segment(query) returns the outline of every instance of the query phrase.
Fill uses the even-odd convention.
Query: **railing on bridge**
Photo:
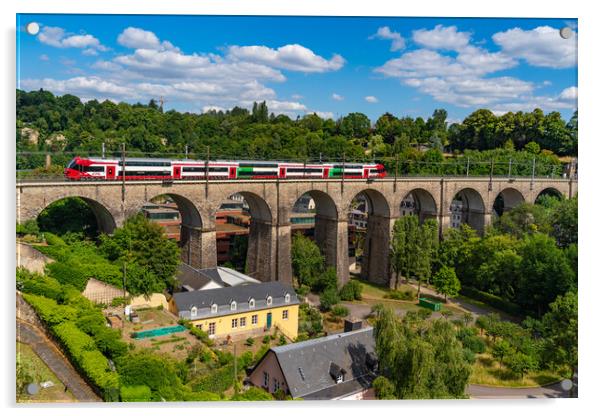
[[[276,160],[284,162],[313,163],[383,163],[389,178],[426,177],[511,177],[568,179],[577,177],[577,161],[563,162],[554,156],[542,156],[526,159],[524,154],[517,159],[501,158],[487,160],[471,159],[471,156],[459,155],[440,161],[430,161],[406,159],[394,156],[351,158],[322,157],[294,158],[253,158],[253,160]],[[17,152],[16,170],[16,178],[18,182],[43,181],[64,181],[62,170],[74,156],[87,156],[116,158],[120,159],[124,155],[119,152],[108,152],[102,155],[98,151],[90,152]],[[212,154],[211,159],[207,159],[208,151],[204,154],[198,153],[168,153],[128,151],[126,157],[140,157],[197,160],[201,161],[230,160],[250,160],[249,155],[242,156],[223,154]]]

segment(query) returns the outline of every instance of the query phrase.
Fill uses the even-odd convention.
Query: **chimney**
[[[346,319],[344,322],[344,332],[348,332],[358,330],[362,328],[362,321],[358,319],[350,318],[352,319]]]

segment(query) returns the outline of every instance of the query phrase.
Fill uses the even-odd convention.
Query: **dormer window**
[[[211,313],[217,313],[218,309],[218,305],[214,303],[214,304],[211,305]]]
[[[254,308],[255,306],[255,299],[251,298],[248,303],[249,303],[249,308]]]
[[[190,311],[191,318],[192,317],[193,317],[197,316],[197,308],[194,306],[193,306]]]
[[[266,300],[266,302],[267,306],[271,306],[272,304],[272,297],[270,296],[268,296]]]
[[[287,293],[285,296],[285,303],[289,303],[290,301],[290,294]]]
[[[235,301],[232,301],[230,305],[230,307],[231,311],[235,311],[237,307],[237,305]]]
[[[343,374],[341,374],[337,376],[336,381],[337,384],[342,383],[344,381],[344,377]]]

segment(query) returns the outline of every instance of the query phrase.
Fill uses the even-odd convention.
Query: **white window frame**
[[[267,306],[271,306],[272,304],[272,298],[273,297],[269,296],[266,298],[266,302]]]
[[[230,309],[231,311],[235,311],[237,309],[237,305],[236,301],[232,301],[230,305]]]
[[[290,295],[291,294],[287,293],[285,295],[285,303],[289,303],[290,301]]]
[[[215,335],[215,330],[216,326],[215,322],[210,322],[208,325],[208,335],[212,336]]]
[[[214,303],[214,304],[211,305],[211,313],[217,313],[218,311],[218,305]]]
[[[284,320],[288,320],[288,310],[283,310],[282,313],[282,319]]]
[[[249,308],[255,308],[255,299],[253,298],[252,297],[249,301]]]
[[[242,317],[240,318],[239,319],[239,325],[242,329],[242,327],[246,327],[246,317]]]
[[[197,310],[196,306],[193,306],[190,310],[190,316],[192,317],[196,317],[197,315]]]
[[[257,325],[258,323],[258,315],[256,314],[254,315],[252,315],[251,320],[251,324],[253,325]]]
[[[344,376],[341,374],[337,376],[336,381],[337,384],[342,383],[344,380]]]
[[[233,328],[233,329],[238,327],[238,318],[233,318],[231,322],[231,328]]]

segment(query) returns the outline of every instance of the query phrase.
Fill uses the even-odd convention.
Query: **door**
[[[236,177],[236,167],[230,167],[229,170],[229,179],[235,179]]]
[[[115,179],[115,166],[107,166],[107,179]]]
[[[181,167],[179,166],[175,166],[173,171],[173,175],[174,179],[180,179],[181,177]]]
[[[364,178],[369,178],[369,173],[370,169],[366,168],[364,170]]]
[[[286,168],[284,167],[280,167],[280,172],[279,174],[280,178],[286,178]]]
[[[269,330],[271,328],[272,320],[272,313],[270,312],[268,313],[267,314],[267,329]]]

